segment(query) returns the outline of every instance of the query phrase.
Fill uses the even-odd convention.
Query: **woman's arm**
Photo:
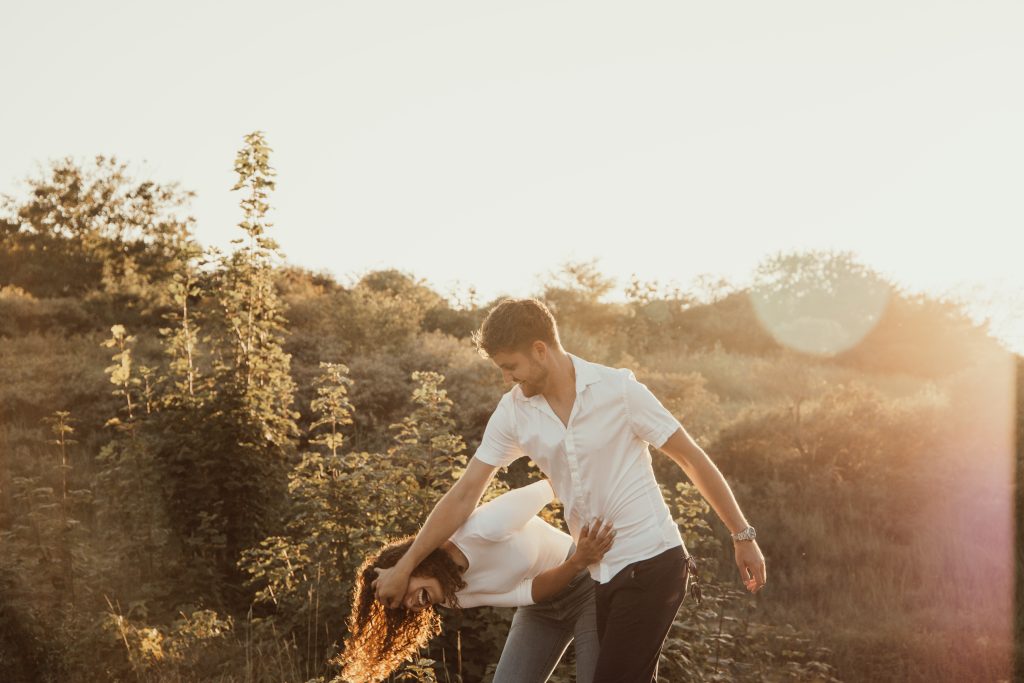
[[[554,500],[554,493],[549,481],[545,479],[519,488],[513,489],[482,505],[474,513],[474,532],[489,540],[500,541],[522,528],[542,509]]]
[[[585,525],[580,533],[579,542],[572,556],[561,564],[537,575],[532,581],[531,596],[535,604],[552,598],[565,588],[574,577],[589,566],[599,561],[612,545],[615,533],[610,522],[603,524],[601,520],[596,520],[592,530]]]

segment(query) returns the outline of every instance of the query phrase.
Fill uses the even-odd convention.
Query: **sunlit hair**
[[[496,352],[521,351],[526,349],[535,341],[539,340],[555,348],[561,348],[556,322],[553,315],[544,303],[536,299],[504,299],[490,311],[478,331],[474,333],[473,340],[478,350],[482,355],[491,356]]]
[[[409,536],[388,542],[377,554],[366,559],[359,568],[353,592],[352,612],[348,622],[349,633],[340,659],[342,680],[352,683],[376,683],[386,677],[404,661],[410,658],[440,632],[440,617],[432,605],[418,611],[407,609],[404,605],[394,609],[386,608],[376,599],[372,583],[377,577],[374,568],[393,568],[411,545],[415,537]],[[461,569],[445,550],[438,548],[431,553],[412,571],[412,576],[437,578],[443,595],[442,604],[449,607],[458,607],[456,593],[466,586]]]

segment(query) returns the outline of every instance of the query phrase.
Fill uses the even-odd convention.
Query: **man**
[[[504,300],[490,312],[475,337],[477,345],[515,386],[503,396],[487,424],[483,438],[465,473],[438,502],[400,563],[390,570],[378,570],[377,598],[387,606],[397,606],[406,592],[411,570],[430,552],[447,540],[469,517],[498,468],[505,467],[518,458],[528,455],[550,480],[561,502],[571,535],[578,539],[582,528],[598,517],[612,522],[617,533],[615,543],[601,561],[589,568],[595,587],[600,653],[594,683],[655,681],[661,647],[684,595],[687,576],[686,554],[679,531],[662,496],[652,470],[648,443],[657,446],[679,465],[733,534],[737,567],[748,590],[758,592],[766,583],[765,562],[753,534],[726,481],[714,464],[677,421],[629,370],[610,368],[582,360],[562,349],[554,318],[544,304],[534,299]]]

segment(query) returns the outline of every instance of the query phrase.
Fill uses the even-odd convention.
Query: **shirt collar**
[[[574,365],[576,376],[576,391],[578,395],[588,386],[601,380],[601,377],[596,368],[593,364],[570,353],[568,354]]]

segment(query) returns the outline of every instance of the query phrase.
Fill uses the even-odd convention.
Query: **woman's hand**
[[[590,525],[586,525],[581,529],[576,549],[570,560],[581,570],[600,561],[613,544],[615,532],[610,522],[605,523],[598,518]]]

